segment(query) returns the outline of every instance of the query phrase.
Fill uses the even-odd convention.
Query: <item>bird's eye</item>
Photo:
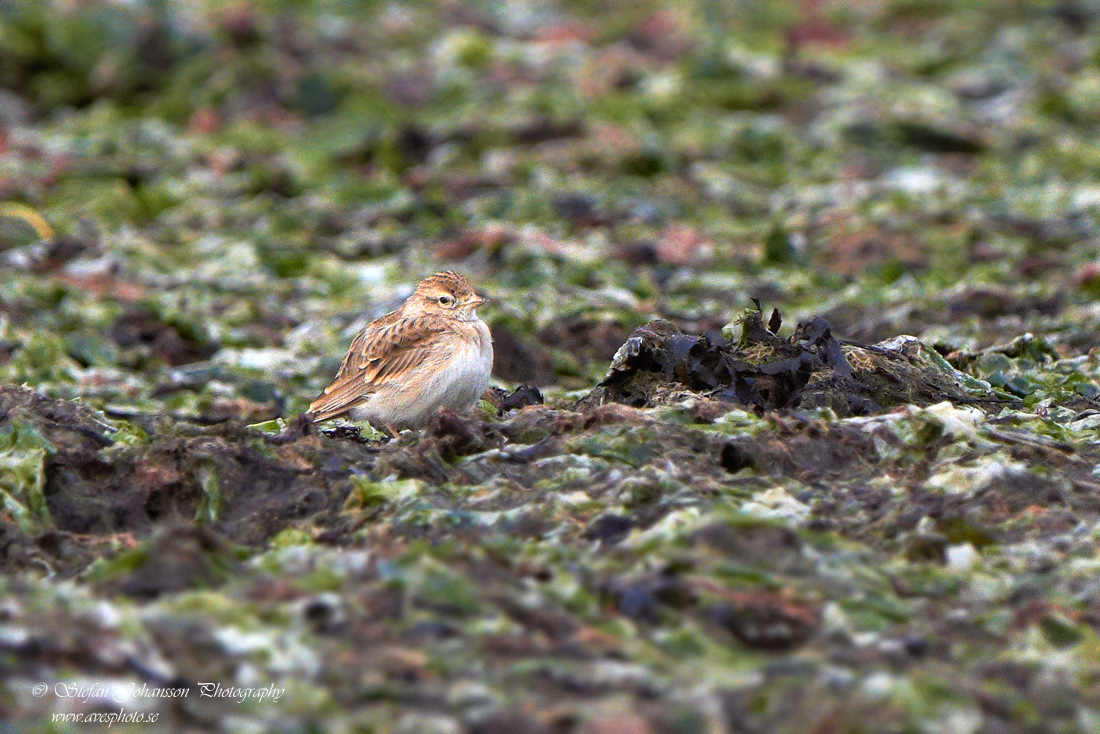
[[[450,305],[454,301],[453,297],[447,295],[443,295],[438,298],[439,304],[445,306]]]

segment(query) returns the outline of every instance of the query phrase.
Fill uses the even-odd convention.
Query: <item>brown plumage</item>
[[[462,412],[474,406],[488,383],[493,357],[491,338],[487,327],[475,313],[486,300],[476,294],[465,276],[446,271],[423,280],[400,308],[375,320],[355,337],[333,382],[311,404],[309,413],[314,423],[349,413],[354,420],[367,420],[380,429],[420,428],[442,407]]]

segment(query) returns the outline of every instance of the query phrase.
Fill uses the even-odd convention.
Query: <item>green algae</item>
[[[379,505],[400,502],[417,496],[422,488],[424,483],[414,479],[409,479],[393,481],[373,481],[361,476],[353,476],[351,480],[354,488],[349,494],[344,506],[345,511],[352,512],[371,509]]]
[[[202,497],[196,509],[194,518],[197,523],[203,523],[217,521],[222,503],[221,485],[217,467],[209,463],[203,463],[196,470],[197,480],[202,492]]]
[[[49,526],[51,519],[45,496],[46,474],[46,463],[48,456],[56,451],[56,447],[42,436],[33,426],[12,422],[0,427],[0,491],[2,495],[4,512],[14,519],[24,532],[32,533]]]

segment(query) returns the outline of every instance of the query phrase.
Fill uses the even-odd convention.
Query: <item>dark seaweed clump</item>
[[[770,410],[793,409],[805,404],[831,407],[841,415],[868,415],[903,404],[927,405],[946,400],[971,403],[976,399],[965,391],[956,378],[936,363],[920,359],[919,344],[902,344],[900,348],[847,347],[858,350],[861,360],[855,370],[845,355],[845,344],[835,337],[826,321],[820,317],[799,325],[788,339],[776,335],[782,322],[776,310],[765,327],[760,311],[750,311],[740,319],[741,337],[734,342],[713,331],[701,336],[682,333],[674,324],[659,319],[637,329],[615,355],[606,377],[580,404],[584,408],[615,401],[636,407],[650,407],[675,399],[678,390],[687,390],[709,398],[748,407],[760,413]],[[998,398],[986,396],[986,401],[995,402]]]

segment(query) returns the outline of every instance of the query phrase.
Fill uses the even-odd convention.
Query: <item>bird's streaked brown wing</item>
[[[402,318],[393,313],[371,323],[354,339],[334,380],[310,406],[309,412],[314,423],[341,415],[367,399],[381,385],[391,380],[399,379],[425,360],[432,342],[447,328],[443,320],[424,316]]]

